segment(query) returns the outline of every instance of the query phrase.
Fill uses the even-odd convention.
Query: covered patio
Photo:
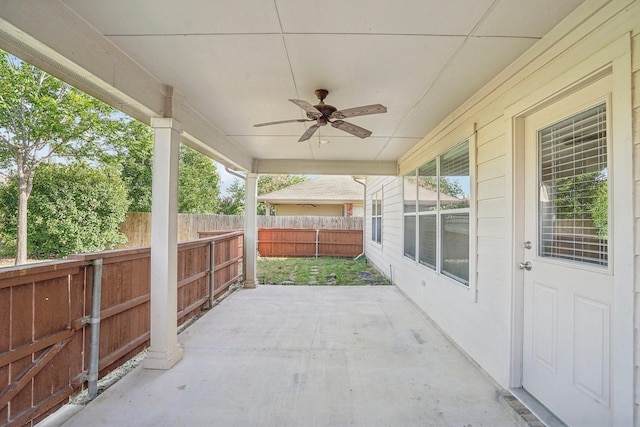
[[[184,352],[184,358],[170,370],[149,370],[138,367],[65,422],[63,417],[75,408],[68,408],[44,422],[45,426],[121,425],[128,426],[222,425],[226,426],[255,425],[300,426],[304,425],[407,426],[508,426],[516,424],[496,399],[496,385],[446,338],[433,323],[394,286],[362,287],[326,287],[262,286],[254,290],[241,290],[233,294],[178,336]]]
[[[0,48],[41,68],[154,128],[153,194],[149,292],[150,348],[142,367],[69,421],[69,425],[99,424],[164,425],[210,423],[248,425],[507,425],[511,422],[494,400],[496,388],[506,389],[528,404],[539,401],[569,426],[640,425],[639,265],[640,193],[640,0],[458,0],[413,0],[356,2],[283,0],[242,1],[0,0]],[[257,275],[257,182],[261,173],[365,176],[364,256],[387,275],[397,288],[328,289],[259,287]],[[245,179],[243,289],[184,333],[177,336],[178,279],[177,208],[179,148],[182,143],[206,154]],[[581,206],[549,196],[547,177],[563,192],[562,180],[599,184],[588,191]],[[444,185],[446,179],[461,185],[453,194],[461,203],[427,205],[417,186]],[[566,244],[581,243],[585,230],[599,241],[592,260],[579,249],[565,260]],[[547,211],[585,220],[569,231]],[[473,364],[438,332],[440,328],[472,358]],[[556,129],[572,129],[546,142],[542,138]],[[552,202],[568,211],[547,210]],[[429,315],[434,327],[412,303]],[[415,185],[415,198],[404,189]],[[555,155],[542,153],[546,143]]]

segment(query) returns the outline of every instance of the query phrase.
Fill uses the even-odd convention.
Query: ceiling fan
[[[315,93],[320,102],[314,106],[304,100],[292,99],[288,100],[301,108],[306,112],[307,119],[295,119],[256,124],[253,127],[257,127],[296,122],[308,122],[315,121],[316,123],[307,129],[305,133],[301,136],[298,142],[302,142],[308,140],[316,131],[320,126],[324,126],[330,123],[332,127],[336,128],[351,134],[360,138],[365,138],[370,136],[373,132],[345,121],[341,119],[352,117],[383,113],[387,112],[386,107],[380,104],[375,104],[351,108],[343,110],[338,110],[334,106],[324,103],[324,100],[328,94],[328,90],[322,89],[317,89]]]

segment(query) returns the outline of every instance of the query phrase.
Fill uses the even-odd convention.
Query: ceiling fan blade
[[[294,99],[289,99],[289,101],[295,104],[301,108],[306,111],[308,117],[311,118],[316,119],[322,116],[322,113],[312,105],[306,101],[302,100]]]
[[[334,127],[351,134],[360,138],[365,138],[371,136],[372,132],[368,130],[347,122],[340,120],[335,121],[330,124]]]
[[[361,106],[333,112],[331,115],[332,118],[341,119],[358,116],[383,113],[387,113],[387,108],[380,104],[373,104],[371,105]]]
[[[311,137],[316,131],[319,127],[319,125],[315,124],[314,124],[306,130],[306,132],[302,135],[298,141],[299,142],[303,142],[311,138]]]
[[[314,121],[310,119],[290,119],[292,120],[287,120],[271,122],[256,124],[253,126],[256,127],[269,126],[271,125],[287,123],[299,122],[303,122]]]

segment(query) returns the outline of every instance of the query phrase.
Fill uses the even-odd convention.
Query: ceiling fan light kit
[[[325,104],[324,100],[327,96],[329,92],[325,89],[317,89],[315,93],[320,102],[314,106],[304,100],[292,99],[288,100],[303,109],[306,113],[307,119],[295,119],[264,123],[255,124],[254,127],[268,126],[278,124],[300,122],[308,122],[315,121],[316,123],[307,129],[297,142],[302,142],[307,140],[318,130],[320,126],[325,126],[329,123],[333,127],[361,138],[368,138],[373,132],[343,120],[341,119],[352,117],[375,114],[386,113],[387,111],[386,107],[380,104],[375,104],[351,108],[343,110],[338,110],[333,105]]]

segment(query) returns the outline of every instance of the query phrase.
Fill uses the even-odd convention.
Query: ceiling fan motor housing
[[[323,116],[317,118],[316,120],[319,125],[323,126],[327,124],[328,120],[335,111],[337,111],[337,108],[329,104],[325,104],[321,101],[319,104],[314,106]],[[311,119],[316,118],[311,114],[307,112],[307,116]]]

